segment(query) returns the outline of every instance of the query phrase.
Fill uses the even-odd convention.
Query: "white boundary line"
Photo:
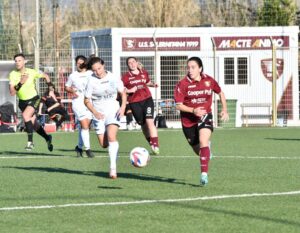
[[[271,156],[214,156],[213,159],[217,158],[218,159],[260,159],[279,160],[300,160],[300,156],[289,157],[285,157],[279,156],[281,157]],[[77,157],[71,155],[53,156],[49,155],[48,157],[47,155],[43,156],[37,155],[39,156],[31,156],[22,155],[18,156],[0,156],[0,159],[51,159],[58,158],[56,159],[67,158],[75,158]],[[182,155],[184,156],[151,156],[151,159],[159,159],[178,158],[197,158],[197,156],[195,155],[186,155],[188,156]],[[106,158],[109,156],[107,155],[97,155],[99,156],[95,156],[95,158]],[[123,155],[119,155],[119,158],[127,158],[130,156]],[[82,158],[77,158],[80,159]]]
[[[186,202],[197,201],[216,200],[231,199],[240,198],[263,197],[277,196],[296,195],[300,195],[300,190],[298,191],[281,192],[267,193],[257,193],[245,194],[227,195],[209,196],[189,198],[175,199],[148,200],[133,201],[115,202],[106,202],[84,203],[73,203],[57,205],[52,205],[30,206],[8,207],[0,207],[0,211],[9,211],[26,210],[35,209],[33,210],[42,209],[65,208],[72,207],[76,207],[99,206],[111,206],[134,205],[146,204],[169,203]]]

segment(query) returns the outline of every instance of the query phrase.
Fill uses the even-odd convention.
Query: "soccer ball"
[[[149,152],[144,148],[140,147],[136,147],[132,149],[130,153],[130,161],[133,166],[141,168],[141,167],[145,167],[150,159],[150,157]]]

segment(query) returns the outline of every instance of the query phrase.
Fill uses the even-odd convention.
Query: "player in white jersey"
[[[84,102],[88,108],[93,114],[93,120],[99,143],[103,148],[108,147],[108,151],[110,159],[110,170],[109,174],[110,178],[115,179],[117,178],[116,162],[118,153],[119,145],[117,138],[117,134],[120,123],[120,119],[124,114],[127,99],[123,83],[120,78],[105,70],[104,62],[100,57],[95,57],[90,59],[90,65],[94,74],[89,79],[86,89]],[[122,99],[122,105],[120,106],[117,100],[117,94],[119,93]]]
[[[89,129],[92,117],[92,114],[87,108],[84,104],[84,92],[89,78],[92,74],[92,72],[87,70],[87,58],[82,55],[78,55],[75,59],[77,70],[70,75],[65,85],[67,91],[73,95],[72,102],[72,108],[76,118],[80,123],[78,137],[78,144],[75,149],[77,156],[82,157],[83,155],[83,148],[85,149],[88,157],[94,157],[94,156],[90,148],[90,138]]]

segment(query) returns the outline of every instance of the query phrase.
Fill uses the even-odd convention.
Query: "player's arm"
[[[59,93],[57,92],[54,93],[57,101],[60,105],[62,105],[61,100],[62,99]]]
[[[11,80],[10,85],[9,88],[11,96],[17,95],[15,94],[21,89],[23,85],[27,80],[28,78],[28,74],[25,73],[21,75],[20,81],[16,84],[10,79],[12,78],[10,76],[9,79]]]
[[[85,97],[84,99],[84,103],[89,110],[98,120],[99,118],[99,120],[104,118],[104,115],[96,110],[93,105],[90,99],[90,98]]]
[[[10,84],[9,86],[10,94],[11,96],[15,96],[17,92],[17,91],[14,84]]]
[[[149,74],[145,69],[144,72],[144,73],[146,77],[146,84],[148,87],[152,87],[157,88],[158,86],[158,84],[151,81]]]
[[[129,89],[125,88],[125,92],[128,94],[131,94],[136,92],[137,90],[137,86],[135,86]]]
[[[44,78],[46,81],[47,85],[50,85],[51,84],[51,80],[48,74],[42,72],[41,74],[41,78]]]
[[[229,119],[229,115],[227,111],[227,105],[225,95],[222,91],[218,94],[219,96],[222,107],[222,109],[220,113],[221,119],[223,121],[228,121]]]
[[[67,92],[71,94],[76,95],[76,90],[74,88],[67,86],[65,86],[66,93]]]
[[[120,103],[122,103],[118,112],[118,113],[120,116],[124,116],[126,107],[127,99],[127,95],[124,87],[124,90],[122,92],[118,92],[120,95],[122,102]]]
[[[174,93],[174,97],[176,105],[176,109],[182,112],[192,113],[193,114],[199,117],[200,117],[206,114],[207,113],[206,110],[201,107],[194,107],[188,106],[184,104],[183,105],[186,93],[184,86],[183,88],[180,83],[178,83],[175,88]]]
[[[43,104],[44,104],[42,100],[39,105],[38,115],[41,115],[42,113]]]
[[[154,82],[150,81],[146,84],[148,87],[152,87],[157,88],[158,86],[158,84],[156,83],[152,83]]]
[[[65,88],[66,92],[70,93],[73,97],[78,97],[78,94],[75,92],[77,91],[75,87],[72,86],[72,73],[68,78],[67,83],[66,81]]]
[[[181,103],[176,103],[176,109],[182,112],[186,112],[191,113],[199,117],[200,117],[206,114],[207,113],[205,109],[201,107],[195,107],[197,108],[187,106]]]

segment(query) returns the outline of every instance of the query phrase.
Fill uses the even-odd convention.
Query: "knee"
[[[204,147],[208,147],[209,145],[209,141],[207,140],[200,140],[200,148]]]

